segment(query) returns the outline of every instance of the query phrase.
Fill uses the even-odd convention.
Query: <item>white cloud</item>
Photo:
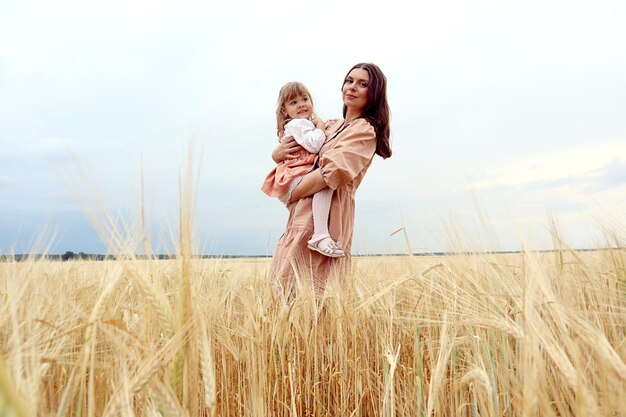
[[[534,155],[526,158],[516,158],[512,156],[485,168],[475,176],[477,180],[470,186],[477,189],[484,189],[502,187],[518,189],[549,188],[565,184],[588,186],[608,176],[615,176],[621,173],[622,166],[619,161],[626,156],[626,137],[625,139],[601,141]],[[617,180],[616,185],[622,183]]]

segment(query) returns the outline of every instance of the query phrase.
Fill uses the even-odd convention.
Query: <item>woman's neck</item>
[[[351,111],[350,107],[349,109],[348,107],[346,111],[345,122],[348,123],[349,123],[353,121],[361,116],[361,113],[356,111]]]

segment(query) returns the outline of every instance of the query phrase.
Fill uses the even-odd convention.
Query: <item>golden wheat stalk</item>
[[[5,368],[4,362],[0,356],[0,415],[5,416],[27,417],[26,408],[20,395],[16,392],[15,387]]]
[[[204,393],[204,398],[205,404],[208,409],[211,416],[215,416],[216,412],[216,398],[217,394],[216,389],[216,374],[214,356],[214,352],[212,346],[212,341],[207,332],[206,324],[201,320],[200,325],[201,336],[200,334],[201,371]]]
[[[125,406],[124,399],[137,395],[151,380],[158,372],[163,370],[180,349],[188,335],[189,330],[191,326],[187,325],[179,330],[156,352],[142,363],[124,390],[119,390],[108,402],[105,409],[104,416],[116,415],[120,408]]]
[[[433,413],[444,376],[446,370],[448,366],[448,360],[453,349],[452,334],[450,334],[455,330],[449,330],[448,314],[445,310],[443,314],[440,332],[439,349],[434,369],[429,384],[429,390],[426,415],[429,416]]]

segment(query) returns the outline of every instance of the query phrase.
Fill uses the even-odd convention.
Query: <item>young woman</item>
[[[269,277],[275,286],[290,294],[295,289],[295,271],[301,277],[311,277],[314,290],[318,296],[322,294],[329,279],[340,277],[348,272],[354,223],[355,203],[355,194],[375,154],[385,158],[391,156],[389,120],[390,113],[386,95],[386,77],[376,65],[369,63],[361,63],[352,67],[344,79],[342,88],[343,110],[343,119],[327,121],[325,128],[326,141],[319,152],[318,168],[304,176],[300,182],[292,191],[288,208],[290,213],[286,229],[278,242],[269,271]],[[326,187],[335,190],[332,198],[329,221],[330,234],[339,242],[343,242],[342,247],[347,257],[331,258],[307,249],[307,242],[313,231],[312,210],[312,195]],[[280,143],[271,156],[277,163],[290,157],[302,148],[291,138]]]

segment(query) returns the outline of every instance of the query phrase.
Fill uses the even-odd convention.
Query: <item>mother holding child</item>
[[[271,155],[277,166],[266,178],[262,188],[268,195],[278,197],[288,206],[289,217],[286,229],[277,244],[269,271],[269,277],[274,285],[289,294],[294,291],[296,274],[304,279],[311,279],[316,295],[321,296],[327,283],[348,273],[355,214],[355,194],[375,154],[387,159],[391,156],[389,120],[390,113],[386,95],[386,78],[377,65],[370,63],[359,63],[352,67],[344,79],[342,88],[343,118],[324,122],[314,113],[312,98],[305,86],[299,83],[289,83],[281,89],[276,113],[279,143]]]

